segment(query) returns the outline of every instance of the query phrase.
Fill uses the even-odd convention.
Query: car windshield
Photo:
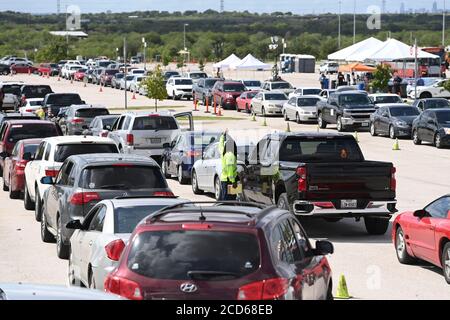
[[[174,76],[178,76],[180,74],[177,72],[166,72],[164,75],[164,76],[167,81],[170,77]]]
[[[304,106],[316,106],[316,104],[321,100],[318,98],[298,98],[297,101],[297,106],[301,107]]]
[[[257,94],[257,92],[248,92],[247,94],[246,92],[247,99],[253,99]]]
[[[254,235],[245,233],[215,231],[211,232],[199,231],[155,231],[140,233],[134,240],[128,258],[127,265],[130,270],[142,276],[154,279],[224,281],[243,277],[255,272],[260,267],[260,251],[257,239]]]
[[[175,79],[175,85],[191,85],[193,84],[192,79]]]
[[[301,139],[293,137],[285,140],[282,145],[280,151],[280,161],[299,162],[326,162],[349,161],[360,161],[364,160],[357,143],[352,139],[317,139],[311,140]]]
[[[241,92],[245,91],[245,87],[244,85],[240,83],[235,83],[237,84],[224,84],[223,88],[225,92]]]
[[[124,234],[128,233],[132,233],[135,228],[139,222],[151,214],[167,206],[168,205],[141,205],[143,206],[135,205],[137,206],[120,207],[115,209],[114,216],[114,233]]]
[[[191,136],[191,144],[194,146],[200,146],[205,147],[212,143],[219,141],[221,133],[205,134],[207,133],[204,134],[196,134]]]
[[[57,162],[63,162],[69,157],[75,155],[88,154],[107,153],[111,154],[112,153],[118,153],[117,147],[113,144],[101,144],[95,143],[97,144],[68,144],[58,145],[55,152],[54,161]]]
[[[84,169],[82,176],[82,187],[86,189],[100,189],[109,190],[114,189],[127,190],[150,189],[164,189],[168,188],[166,181],[163,176],[159,167],[150,166],[132,165],[134,164],[126,165],[121,164],[119,165],[97,166]]]
[[[207,74],[205,73],[191,73],[190,76],[191,79],[194,79],[207,78]]]
[[[106,69],[105,74],[112,76],[120,72],[118,71],[120,70],[107,70]]]
[[[450,104],[448,100],[443,99],[441,100],[431,100],[427,101],[426,105],[426,109],[432,109],[441,108],[445,108],[450,106]]]
[[[291,89],[292,87],[289,83],[285,82],[282,82],[278,83],[272,83],[272,90],[283,89]]]
[[[48,94],[53,92],[50,87],[51,86],[24,86],[22,90],[22,94],[27,98],[43,98]]]
[[[82,100],[78,94],[58,94],[56,95],[50,95],[47,100],[47,104],[52,105],[65,106],[69,106],[78,104],[82,104]]]
[[[265,100],[269,101],[286,100],[287,100],[287,98],[285,94],[277,94],[271,93],[269,94],[265,94]]]
[[[318,95],[323,91],[320,89],[304,89],[303,91],[303,95]]]
[[[399,96],[378,96],[380,97],[376,97],[376,103],[400,103],[404,102],[402,100]]]
[[[115,76],[116,79],[122,79],[124,76],[124,74],[122,73],[116,73]]]
[[[213,80],[205,80],[205,87],[208,88],[212,88],[218,80],[219,79],[215,79]]]
[[[51,137],[55,136],[59,136],[58,132],[55,125],[49,124],[39,124],[22,124],[12,125],[10,133],[8,138],[8,142],[13,143],[26,139],[43,138]]]
[[[436,112],[437,120],[439,124],[450,125],[450,111],[438,111],[440,112]]]
[[[139,117],[135,119],[133,126],[133,130],[174,130],[179,129],[175,119],[173,117],[157,116],[148,116],[146,117]]]
[[[396,107],[394,108],[390,108],[390,112],[391,116],[395,117],[404,116],[417,116],[421,113],[420,112],[417,108],[413,107]]]
[[[134,79],[134,75],[128,75],[128,76],[124,78],[128,81],[130,81]]]
[[[345,95],[340,95],[339,97],[339,101],[340,105],[362,105],[371,104],[371,102],[366,94],[347,94]]]
[[[75,111],[75,117],[88,118],[94,118],[97,116],[109,115],[109,113],[108,109],[102,108],[88,108],[86,109],[79,109]]]
[[[243,81],[245,86],[250,87],[259,87],[261,86],[261,82],[259,81]]]

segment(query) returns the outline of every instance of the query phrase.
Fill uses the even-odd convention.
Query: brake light
[[[174,196],[173,192],[167,191],[157,191],[153,193],[153,196],[156,197],[174,197]]]
[[[45,176],[52,177],[57,177],[57,176],[59,172],[59,170],[53,169],[45,169]]]
[[[264,280],[259,282],[251,283],[239,288],[237,300],[274,300],[279,298],[286,294],[288,290],[289,284],[287,279],[281,278],[276,278],[274,279]]]
[[[299,178],[298,181],[298,191],[301,192],[306,192],[307,190],[307,172],[306,167],[298,167],[296,171],[296,175],[297,174]]]
[[[192,151],[187,151],[186,154],[187,157],[197,157],[201,156],[201,152],[200,151],[196,151],[190,150]]]
[[[28,161],[24,160],[21,160],[17,162],[15,168],[17,174],[23,174],[24,172],[24,170]]]
[[[97,201],[101,199],[98,193],[94,192],[78,192],[73,194],[70,198],[69,202],[74,205],[83,205],[93,201]]]
[[[126,137],[126,142],[128,146],[133,146],[134,144],[134,135],[132,134],[127,134]]]
[[[107,132],[102,132],[101,135],[101,137],[108,137],[108,132],[106,131]]]
[[[76,118],[75,118],[70,122],[75,123],[83,123],[84,121],[84,119]]]
[[[212,228],[212,225],[210,224],[182,224],[182,228],[186,230],[208,230]]]
[[[121,255],[125,247],[125,244],[122,239],[112,241],[105,246],[105,250],[108,258],[113,261],[119,261]]]
[[[396,172],[396,168],[394,167],[392,167],[391,170],[390,187],[391,191],[396,191],[396,175],[395,177]]]
[[[25,112],[30,113],[34,112],[33,111],[32,109],[26,109]]]
[[[116,294],[128,299],[133,300],[143,300],[142,291],[138,283],[130,280],[115,276],[108,275],[105,280],[104,284],[104,288],[106,292]]]

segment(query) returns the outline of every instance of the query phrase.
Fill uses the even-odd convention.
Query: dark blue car
[[[211,143],[219,141],[221,132],[203,131],[182,132],[172,143],[170,147],[166,149],[162,156],[162,170],[166,178],[173,176],[177,177],[180,184],[185,184],[189,182],[191,178],[191,170],[195,162],[202,157],[204,149]]]

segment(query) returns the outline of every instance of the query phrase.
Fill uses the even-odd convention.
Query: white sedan
[[[188,201],[188,200],[176,198],[157,198],[127,199],[123,199],[105,200],[100,202],[88,213],[83,221],[77,220],[73,220],[67,224],[67,228],[75,230],[70,240],[71,244],[71,252],[69,260],[69,285],[83,286],[94,289],[103,290],[104,286],[104,280],[109,272],[110,272],[117,266],[121,253],[133,231],[140,221],[149,215],[165,207]]]
[[[282,110],[284,103],[288,101],[288,99],[285,93],[276,91],[268,91],[266,92],[260,92],[252,99],[250,108],[253,115],[257,115],[259,114],[263,116],[270,115],[282,115]]]
[[[446,80],[442,80],[438,81],[431,85],[427,86],[418,86],[417,89],[417,97],[415,94],[415,89],[411,89],[409,93],[408,91],[408,96],[413,99],[417,99],[440,98],[450,98],[450,92],[446,90],[443,86],[445,82],[450,81],[445,79]]]
[[[317,121],[317,111],[316,104],[321,101],[321,97],[317,95],[309,95],[305,96],[296,96],[292,97],[289,101],[285,103],[282,110],[285,121],[293,119],[298,123],[304,122]]]

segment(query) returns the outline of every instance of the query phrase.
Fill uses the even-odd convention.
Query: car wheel
[[[89,284],[89,289],[96,290],[96,287],[95,278],[94,278],[92,270],[89,273],[89,280],[88,278]]]
[[[172,93],[172,98],[173,100],[177,100],[176,97],[174,90]]]
[[[283,116],[285,121],[289,121],[289,118],[286,111],[284,111]]]
[[[435,137],[434,138],[434,146],[439,149],[443,148],[442,147],[441,137],[439,133],[436,133]],[[10,186],[11,188],[11,184],[10,182]]]
[[[214,182],[215,198],[218,202],[220,200],[221,190],[221,182],[219,178],[219,177],[216,176]]]
[[[318,124],[319,128],[324,129],[326,129],[327,125],[327,123],[324,119],[323,121],[322,114],[323,113],[319,113],[318,118]]]
[[[162,165],[162,171],[165,178],[167,179],[171,178],[171,176],[168,172],[167,165],[166,161],[163,158]]]
[[[371,235],[383,235],[386,233],[389,226],[389,219],[385,218],[367,217],[363,219],[365,220],[364,221],[367,232]]]
[[[337,120],[337,131],[340,132],[344,132],[345,130],[345,129],[342,123],[342,119],[340,115]]]
[[[299,124],[301,123],[300,117],[298,113],[296,115],[296,123]]]
[[[42,201],[40,197],[38,189],[36,187],[35,194],[35,220],[38,222],[40,222],[42,218],[43,206]]]
[[[69,258],[69,252],[70,248],[68,245],[64,244],[62,237],[62,224],[61,217],[57,217],[57,235],[56,240],[57,246],[56,244],[57,254],[58,258],[63,259],[65,260]]]
[[[263,106],[261,110],[261,114],[263,117],[267,117],[266,116],[265,108]]]
[[[416,130],[414,130],[413,135],[413,143],[416,145],[421,145],[422,141],[419,138],[418,131]]]
[[[427,99],[432,98],[432,94],[428,92],[423,92],[425,93],[421,93],[419,97],[421,99]]]
[[[8,190],[9,192],[9,187],[7,186],[5,182],[6,181],[3,177],[2,181],[3,179],[3,186],[2,187],[3,191],[7,192]]]
[[[192,186],[192,190],[194,194],[198,195],[203,194],[203,191],[199,189],[198,184],[197,175],[195,171],[193,171],[192,174],[192,180],[191,182]]]
[[[287,196],[287,193],[282,193],[279,197],[277,204],[277,207],[284,210],[291,211],[290,208]]]
[[[55,237],[49,232],[46,219],[45,214],[44,214],[41,220],[41,240],[46,243],[54,243],[55,241]]]
[[[12,188],[12,184],[11,179],[10,177],[9,188],[9,195],[10,199],[18,199],[20,198],[20,194],[21,194],[20,190],[18,191],[13,191]]]
[[[448,242],[444,247],[442,254],[442,263],[444,275],[445,279],[448,284],[450,284],[450,242]]]
[[[74,273],[73,265],[72,260],[72,253],[69,258],[68,269],[68,286],[75,286],[77,281],[76,281]]]
[[[401,227],[399,226],[396,231],[395,240],[396,254],[398,259],[401,264],[412,264],[415,260],[407,251],[406,245],[406,241],[404,233]]]
[[[397,137],[396,135],[394,126],[391,125],[389,128],[389,135],[391,139],[396,139]]]
[[[183,174],[182,165],[179,165],[178,168],[177,173],[178,171],[177,175],[178,181],[181,185],[183,185],[187,183],[187,179],[183,177]]]
[[[27,186],[26,180],[25,182],[24,199],[24,208],[27,210],[35,210],[35,205],[33,201],[31,200]]]
[[[375,124],[373,123],[371,123],[370,130],[370,134],[375,137],[376,135],[377,137],[376,127],[375,129]]]

